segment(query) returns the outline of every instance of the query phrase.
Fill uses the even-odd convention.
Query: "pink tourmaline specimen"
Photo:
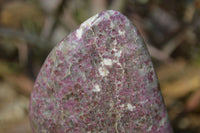
[[[141,37],[138,33],[136,27],[123,15],[117,11],[109,10],[100,13],[85,21],[76,31],[72,33],[63,40],[53,49],[47,58],[38,76],[33,90],[31,95],[30,110],[30,117],[32,128],[35,133],[172,133],[167,114],[159,88],[158,81],[150,57]]]

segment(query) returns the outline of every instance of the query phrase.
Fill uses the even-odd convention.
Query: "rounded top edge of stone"
[[[90,24],[90,26],[97,24],[104,20],[105,19],[100,19],[103,18],[109,19],[111,17],[116,16],[120,16],[124,18],[125,18],[127,17],[120,12],[121,11],[113,10],[105,10],[103,11],[102,11],[92,16],[88,19],[83,22],[80,26],[87,24],[85,23]]]
[[[103,11],[92,16],[88,19],[84,21],[76,31],[76,36],[78,40],[81,39],[82,36],[84,32],[91,28],[92,27],[96,25],[101,24],[107,20],[113,21],[115,20],[122,21],[126,20],[124,21],[127,22],[130,20],[127,17],[120,12],[116,10],[107,10]]]
[[[124,16],[121,12],[117,10],[111,10],[113,9],[109,10],[105,10],[100,12],[99,14],[103,13],[107,13],[111,14],[115,13],[116,14],[120,14]]]
[[[110,17],[113,16],[120,15],[118,16],[126,17],[124,14],[119,11],[115,10],[105,10],[95,15],[99,15],[99,16],[108,14]]]

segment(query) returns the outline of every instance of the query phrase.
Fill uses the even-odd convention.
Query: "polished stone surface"
[[[38,76],[33,90],[31,95],[30,112],[30,117],[33,130],[38,133],[42,132],[55,133],[139,133],[172,133],[171,128],[169,123],[167,114],[159,87],[158,82],[151,59],[142,39],[134,25],[123,15],[117,11],[110,10],[99,13],[86,21],[75,31],[61,41],[51,52],[47,58]]]

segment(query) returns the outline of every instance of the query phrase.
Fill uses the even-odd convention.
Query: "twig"
[[[185,24],[180,27],[184,27],[184,29],[180,30],[176,36],[171,39],[165,44],[164,43],[163,52],[164,50],[167,54],[171,55],[174,50],[185,40],[187,39],[187,34],[190,30],[191,31],[195,30],[198,25],[198,23],[196,23],[195,14],[196,16],[195,11],[196,13],[195,9],[192,9],[191,16],[188,16],[186,13],[185,16],[189,17],[187,21],[191,23],[187,25],[185,25]],[[189,5],[192,6],[194,5]]]
[[[51,29],[49,34],[48,39],[51,39],[56,28],[59,23],[60,19],[60,15],[61,16],[64,9],[65,5],[67,1],[68,0],[62,0],[62,1],[55,12],[54,19]]]
[[[185,34],[187,31],[186,32],[187,29],[184,30],[180,32],[180,33],[170,40],[165,44],[164,45],[163,49],[162,50],[169,55],[173,54],[172,53],[181,43],[182,42],[187,38],[185,38]]]
[[[143,28],[142,24],[141,26],[142,22],[141,22],[142,20],[138,17],[140,16],[133,16],[132,14],[131,19],[132,21],[136,26],[140,32],[144,40],[144,42],[145,42],[149,52],[152,57],[160,61],[167,62],[171,61],[173,59],[171,59],[169,54],[167,53],[164,52],[166,51],[162,51],[158,49],[152,45],[151,45],[147,36],[144,29]]]
[[[33,72],[32,59],[32,51],[31,46],[32,48],[33,44],[37,46],[39,48],[43,50],[43,52],[45,52],[49,51],[51,46],[51,42],[47,42],[46,40],[42,39],[38,36],[37,35],[26,32],[16,30],[8,28],[0,28],[0,36],[11,38],[19,38],[25,40],[27,42],[25,46],[17,45],[16,45],[19,51],[19,59],[23,59],[23,62],[20,63],[25,63],[26,68],[30,77],[33,78],[35,78],[35,76]],[[25,51],[20,51],[23,50],[24,50],[25,47]]]
[[[0,27],[0,36],[4,37],[15,38],[21,38],[30,43],[31,44],[36,44],[39,48],[43,48],[47,49],[49,46],[53,46],[51,44],[51,42],[49,42],[39,37],[38,35],[34,34],[33,34],[26,32],[21,31],[8,28]]]
[[[166,53],[158,49],[147,43],[146,42],[147,46],[147,47],[151,56],[156,59],[162,61],[166,62],[167,60],[167,62],[171,60],[173,60],[169,58],[169,54]]]

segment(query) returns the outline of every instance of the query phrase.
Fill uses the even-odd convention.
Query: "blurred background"
[[[84,21],[95,14],[103,10],[112,9],[119,10],[124,14],[136,25],[143,37],[154,63],[159,79],[162,92],[172,125],[175,133],[200,133],[200,0],[0,0],[0,133],[32,133],[29,123],[28,113],[29,103],[29,97],[36,77],[45,59],[52,48],[64,37],[77,28]]]

